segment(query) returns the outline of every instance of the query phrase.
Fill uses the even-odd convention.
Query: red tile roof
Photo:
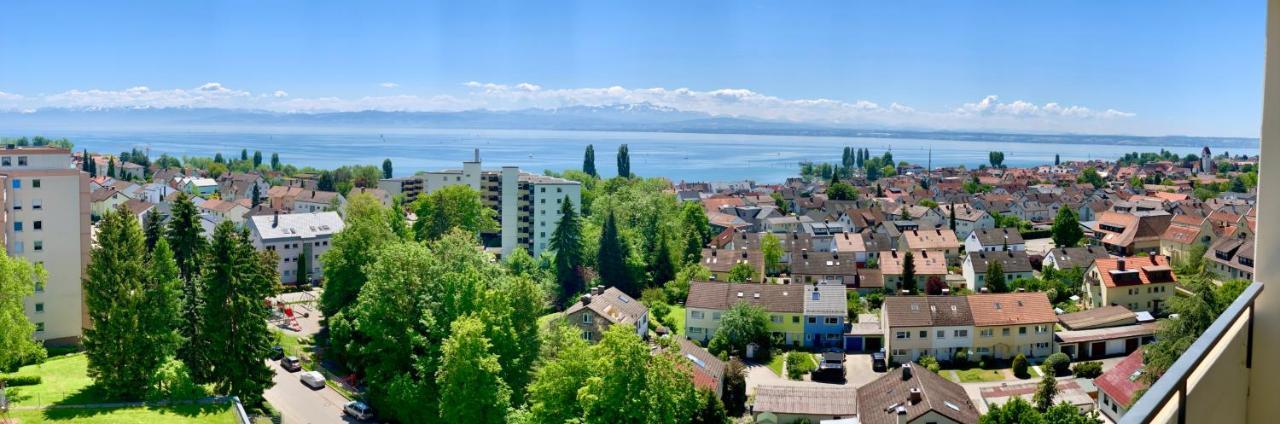
[[[1057,323],[1057,318],[1046,294],[1039,292],[1028,292],[1024,293],[980,294],[966,296],[975,326],[994,326],[1045,323]]]
[[[1143,349],[1139,348],[1112,368],[1094,380],[1094,384],[1116,402],[1127,407],[1133,400],[1133,396],[1137,391],[1146,387],[1141,378],[1141,371],[1143,367]]]
[[[1115,258],[1097,258],[1094,263],[1098,270],[1101,282],[1108,288],[1127,286],[1177,282],[1176,276],[1170,268],[1170,263],[1168,258],[1162,255],[1145,257]],[[1134,272],[1118,272],[1122,260],[1125,270]]]

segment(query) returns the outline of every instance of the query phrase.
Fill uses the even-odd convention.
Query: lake
[[[584,146],[594,143],[599,173],[607,177],[616,173],[615,152],[621,144],[629,145],[632,171],[643,176],[664,176],[676,181],[728,181],[749,179],[765,183],[781,181],[797,174],[799,161],[838,162],[844,147],[869,148],[875,156],[891,149],[895,159],[926,165],[931,154],[933,166],[965,165],[972,167],[987,163],[988,151],[1004,151],[1006,165],[1019,167],[1053,163],[1055,153],[1063,160],[1116,159],[1128,152],[1167,149],[1180,154],[1199,153],[1200,148],[1184,147],[960,141],[947,140],[669,133],[520,130],[455,130],[409,129],[380,132],[370,130],[310,129],[231,131],[202,129],[197,131],[51,131],[40,135],[70,138],[79,149],[101,152],[120,152],[135,148],[148,148],[153,159],[163,152],[175,156],[239,155],[240,149],[261,150],[266,158],[276,151],[284,163],[325,168],[356,164],[378,165],[386,158],[391,158],[397,176],[428,170],[456,168],[478,148],[486,168],[514,165],[531,172],[581,168]],[[1258,154],[1258,149],[1232,148],[1230,154]],[[0,130],[4,136],[36,135]],[[1216,155],[1223,149],[1210,146]]]

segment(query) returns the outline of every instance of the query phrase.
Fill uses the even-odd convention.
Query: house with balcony
[[[970,311],[973,317],[973,358],[986,357],[1004,360],[1011,359],[1020,353],[1029,358],[1043,358],[1053,353],[1054,333],[1057,320],[1053,307],[1044,293],[1035,292],[1023,293],[977,294],[963,297],[968,301]]]
[[[1100,308],[1106,306],[1117,305],[1124,306],[1133,311],[1147,311],[1154,315],[1162,313],[1169,298],[1175,294],[1178,282],[1167,257],[1157,255],[1144,257],[1097,259],[1085,273],[1082,304],[1087,309]]]
[[[805,347],[817,348],[841,347],[843,343],[845,326],[848,314],[846,291],[843,283],[804,284],[803,305]]]
[[[614,287],[606,288],[597,285],[591,289],[590,293],[582,295],[578,301],[565,310],[563,314],[566,320],[580,329],[582,338],[592,343],[598,342],[609,327],[616,325],[627,325],[634,328],[639,337],[648,338],[648,309],[639,301],[631,297]]]
[[[780,338],[786,345],[801,346],[804,340],[804,308],[803,285],[750,284],[694,281],[690,283],[689,294],[685,303],[685,333],[688,338],[699,341],[704,345],[713,337],[720,324],[723,313],[736,303],[745,302],[761,307],[768,314],[770,319],[767,328],[776,339]]]
[[[1018,279],[1033,277],[1033,269],[1028,254],[1024,251],[1016,251],[1010,250],[997,252],[981,251],[968,252],[962,266],[962,272],[967,287],[974,291],[980,291],[987,286],[986,275],[992,264],[999,263],[1003,274],[1005,283],[1008,284]]]

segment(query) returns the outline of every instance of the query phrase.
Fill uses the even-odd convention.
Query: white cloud
[[[399,87],[399,84],[392,82],[383,82],[379,84],[380,87],[385,88],[394,88]]]
[[[478,109],[511,110],[530,108],[550,109],[577,106],[600,106],[643,103],[682,111],[706,113],[710,115],[849,126],[890,126],[945,129],[987,129],[1053,131],[1101,131],[1118,129],[1137,114],[1108,108],[1100,109],[1050,102],[1039,104],[1023,100],[1003,101],[995,94],[948,110],[930,111],[895,102],[885,106],[870,100],[841,100],[826,98],[783,98],[741,88],[728,88],[702,91],[686,88],[630,88],[619,86],[572,88],[549,88],[527,82],[512,84],[471,81],[461,84],[465,92],[458,95],[400,95],[355,97],[293,97],[283,90],[255,93],[211,82],[196,87],[159,90],[142,85],[119,90],[71,90],[55,94],[28,96],[0,91],[0,110],[18,111],[52,107],[75,108],[145,108],[190,107],[258,109],[283,112],[360,111],[452,111]],[[396,83],[386,82],[378,85],[388,88],[398,87]]]

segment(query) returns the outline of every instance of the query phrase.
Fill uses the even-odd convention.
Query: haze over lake
[[[153,159],[163,153],[178,156],[238,155],[241,149],[277,152],[285,163],[323,168],[360,164],[379,165],[385,157],[392,159],[397,177],[421,171],[456,168],[478,148],[486,168],[512,164],[531,172],[581,168],[584,146],[595,145],[598,170],[605,176],[615,175],[614,155],[619,144],[629,144],[633,172],[643,176],[663,176],[675,181],[725,181],[751,179],[761,183],[778,182],[798,174],[799,161],[838,162],[844,147],[869,148],[875,156],[891,149],[895,160],[926,165],[932,152],[932,166],[964,165],[972,168],[987,163],[988,151],[1004,151],[1006,165],[1018,167],[1052,163],[1056,153],[1064,160],[1102,159],[1115,160],[1127,152],[1169,150],[1180,154],[1199,153],[1201,147],[1037,143],[890,138],[833,137],[593,131],[416,129],[383,131],[360,129],[218,131],[44,131],[40,135],[71,138],[77,148],[98,152],[120,152],[135,148],[149,148]],[[1214,153],[1258,154],[1258,148],[1226,148],[1210,146]],[[0,130],[0,136],[37,135],[33,133]]]

